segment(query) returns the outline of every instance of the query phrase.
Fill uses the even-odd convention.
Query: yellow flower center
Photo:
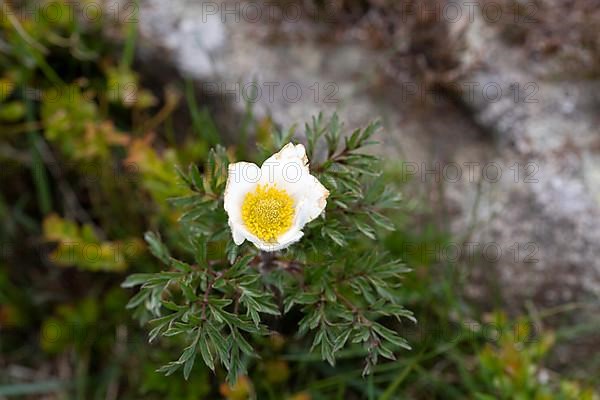
[[[270,242],[276,241],[279,236],[287,231],[292,225],[294,214],[294,201],[286,191],[275,187],[266,185],[264,186],[258,185],[254,192],[250,192],[246,195],[242,204],[242,219],[247,229],[253,234],[263,241]]]

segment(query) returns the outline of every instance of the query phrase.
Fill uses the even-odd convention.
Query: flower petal
[[[247,193],[254,189],[260,180],[261,172],[260,168],[256,164],[245,162],[237,162],[239,163],[230,164],[228,168],[228,176],[224,196],[224,210],[228,213],[230,221],[236,224],[242,224],[241,213],[241,207],[244,199]]]
[[[272,160],[284,161],[290,159],[300,159],[304,165],[308,165],[308,159],[306,155],[306,151],[304,145],[300,144],[295,145],[291,142],[286,145],[277,153],[270,157],[267,161]]]
[[[303,236],[303,232],[292,228],[290,230],[280,237],[276,243],[270,243],[261,241],[253,242],[258,248],[264,251],[271,252],[280,250],[287,247],[292,244],[300,240]]]
[[[308,161],[305,149],[302,144],[295,145],[289,143],[277,153],[265,160],[261,167],[261,180],[260,184],[280,184],[283,180],[287,183],[297,183],[303,173],[309,173],[308,168]]]
[[[243,232],[234,225],[230,218],[229,223],[231,230],[233,239],[235,244],[239,246],[240,245],[246,240],[246,238]]]
[[[303,176],[300,185],[303,189],[300,196],[296,209],[296,215],[297,223],[302,226],[318,217],[326,207],[329,191],[313,176],[309,174],[304,176]]]

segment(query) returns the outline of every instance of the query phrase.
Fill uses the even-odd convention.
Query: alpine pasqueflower
[[[287,247],[300,239],[303,235],[302,229],[304,225],[319,216],[326,206],[329,191],[309,172],[309,165],[304,145],[288,143],[280,151],[269,158],[259,167],[254,163],[240,162],[229,165],[227,182],[224,197],[224,206],[229,218],[229,224],[235,244],[240,245],[247,239],[260,249],[266,251],[276,251]]]

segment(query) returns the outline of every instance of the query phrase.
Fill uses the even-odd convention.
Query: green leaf
[[[178,208],[185,208],[197,205],[202,202],[202,196],[197,194],[191,195],[172,198],[168,199],[168,201],[173,207]]]
[[[129,288],[141,285],[153,276],[153,274],[143,273],[139,273],[137,274],[133,274],[127,277],[123,283],[122,282],[121,287],[125,288]]]
[[[157,258],[163,262],[163,263],[168,264],[170,257],[168,248],[161,241],[159,236],[152,232],[147,232],[144,236],[145,240],[149,245],[151,253]]]
[[[348,340],[352,331],[351,327],[348,327],[350,328],[344,330],[335,338],[334,343],[334,350],[332,351],[336,352],[343,348]]]
[[[189,167],[189,175],[191,179],[190,179],[193,184],[195,189],[199,191],[202,191],[204,186],[202,174],[201,174],[199,169],[197,165],[192,163]]]
[[[373,323],[373,329],[383,338],[387,341],[394,345],[405,348],[405,349],[410,350],[412,349],[406,340],[402,338],[393,331],[389,329],[378,323]]]
[[[239,246],[234,243],[233,240],[229,240],[227,243],[226,251],[228,263],[233,264],[238,254],[238,250]]]
[[[376,238],[375,232],[372,227],[358,219],[354,219],[354,223],[358,230],[364,234],[364,235],[373,240],[377,239]]]
[[[256,357],[257,355],[253,348],[241,334],[236,334],[232,337],[234,337],[234,341],[235,345],[239,347],[242,352],[247,355],[250,356]]]
[[[238,276],[245,271],[248,267],[249,262],[255,257],[255,256],[251,254],[239,258],[233,265],[226,273],[225,275],[228,277],[234,277]]]
[[[171,257],[170,260],[170,264],[171,266],[179,271],[187,273],[192,271],[192,267],[188,264],[184,262]]]
[[[209,339],[204,335],[202,335],[199,340],[198,345],[199,346],[201,355],[206,365],[213,371],[215,371],[214,358],[209,346]]]
[[[184,363],[184,369],[183,371],[185,380],[188,380],[190,373],[194,365],[195,361],[195,355],[191,357]]]
[[[324,228],[322,231],[325,235],[334,241],[334,243],[341,247],[345,247],[347,245],[347,241],[345,240],[344,235],[340,232],[339,231],[327,228]]]
[[[202,266],[207,266],[207,238],[201,235],[197,235],[192,241],[194,248],[194,257],[197,263]]]
[[[127,309],[131,309],[136,307],[146,300],[149,294],[150,293],[146,290],[142,289],[135,295],[129,301],[126,306]]]
[[[187,283],[181,283],[181,288],[183,292],[185,297],[188,301],[192,302],[198,299],[198,297],[195,292],[194,288]]]
[[[390,231],[394,231],[395,230],[395,226],[393,222],[387,217],[375,211],[370,211],[368,214],[371,219],[378,225],[383,228]]]

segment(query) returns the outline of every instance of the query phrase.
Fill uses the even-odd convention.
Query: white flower
[[[309,171],[305,147],[301,144],[296,145],[289,143],[278,152],[266,160],[261,167],[249,162],[240,162],[229,165],[227,182],[224,197],[224,207],[229,217],[229,224],[235,244],[240,245],[247,239],[263,251],[276,251],[287,247],[300,239],[303,235],[302,229],[304,225],[319,216],[326,206],[326,202],[329,192]]]

